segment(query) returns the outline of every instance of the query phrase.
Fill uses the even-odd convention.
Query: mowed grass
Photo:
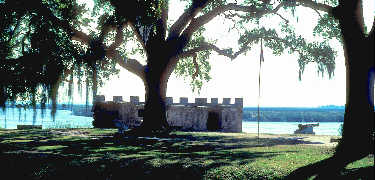
[[[12,177],[12,179],[139,179],[268,179],[280,179],[299,167],[322,160],[331,156],[334,152],[333,147],[308,145],[302,140],[280,140],[273,138],[261,138],[258,142],[255,135],[243,133],[188,132],[173,132],[168,138],[113,138],[116,130],[106,129],[50,129],[46,130],[0,130],[0,167],[3,177]],[[373,174],[374,156],[372,155],[348,165],[347,172],[351,172],[371,166]],[[364,179],[372,174],[361,174]]]

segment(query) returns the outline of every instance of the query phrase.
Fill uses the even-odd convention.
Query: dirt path
[[[333,147],[337,145],[337,142],[331,142],[331,138],[337,139],[341,136],[325,135],[319,135],[297,134],[299,135],[293,134],[260,134],[260,138],[271,138],[274,143],[278,142],[287,144],[303,144],[317,146],[326,146]],[[51,130],[50,133],[58,135],[62,135],[88,137],[92,136],[89,132],[85,130],[75,129],[66,129],[62,130]],[[257,137],[257,133],[218,133],[222,136],[232,136],[240,138],[253,138]],[[210,134],[215,134],[215,132],[211,132]]]
[[[283,141],[294,141],[299,144],[313,145],[316,146],[328,146],[333,147],[337,145],[337,142],[331,142],[331,138],[337,139],[341,136],[325,135],[309,135],[301,134],[297,135],[293,134],[260,134],[260,137],[263,138],[270,138]],[[249,133],[249,135],[257,136],[257,134],[255,134]]]

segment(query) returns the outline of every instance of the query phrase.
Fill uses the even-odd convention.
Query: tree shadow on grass
[[[364,180],[368,179],[369,180],[373,180],[374,178],[374,174],[375,174],[374,170],[374,166],[369,166],[367,167],[356,168],[350,169],[344,169],[342,173],[341,179],[345,180],[360,179]]]
[[[8,162],[0,164],[0,168],[4,175],[8,175],[14,179],[126,179],[132,177],[138,177],[135,179],[153,179],[158,176],[164,179],[201,179],[208,170],[219,167],[230,166],[238,166],[252,162],[258,159],[267,159],[285,153],[296,152],[294,151],[265,151],[254,150],[250,151],[246,148],[252,148],[300,143],[305,143],[299,139],[287,139],[282,141],[271,138],[261,138],[259,145],[256,138],[227,136],[213,136],[173,135],[163,138],[143,138],[127,137],[115,138],[111,136],[90,136],[90,134],[86,137],[52,134],[44,130],[38,131],[16,131],[0,135],[0,162]],[[15,174],[13,170],[17,170]]]

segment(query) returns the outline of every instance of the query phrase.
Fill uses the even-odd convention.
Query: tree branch
[[[311,8],[317,10],[329,13],[330,11],[333,7],[330,6],[322,3],[318,3],[312,0],[294,0],[297,2],[301,4],[302,6]]]
[[[210,50],[216,51],[219,55],[222,55],[227,57],[231,59],[235,59],[237,56],[246,51],[249,47],[242,48],[238,51],[234,53],[230,52],[232,51],[228,49],[221,49],[218,47],[210,43],[204,42],[199,45],[201,46],[185,51],[178,56],[179,58],[192,57],[193,55],[193,58],[196,54],[197,53],[201,51]]]
[[[115,28],[111,25],[104,25],[102,28],[101,32],[99,36],[99,41],[102,42],[103,42],[105,36],[113,29]]]
[[[100,20],[104,22],[100,22],[101,25],[102,23],[101,33],[100,31],[99,37],[99,41],[103,42],[104,38],[111,30],[116,29],[116,25],[114,19],[114,17],[112,16],[104,16],[107,18],[105,19]]]
[[[373,20],[372,28],[369,33],[368,38],[372,41],[374,41],[374,36],[375,38],[374,34],[375,28],[375,16],[374,18],[374,22]]]
[[[17,22],[14,28],[10,33],[10,38],[8,40],[8,44],[13,38],[14,33],[16,32],[20,25],[21,20],[22,22],[22,17],[18,17],[16,21],[17,21]]]
[[[187,37],[188,38],[190,38],[193,33],[200,27],[207,23],[220,14],[230,10],[244,12],[250,13],[253,17],[258,17],[271,13],[275,13],[286,3],[282,2],[276,8],[271,10],[259,9],[253,6],[247,6],[239,5],[232,3],[218,7],[207,13],[197,18],[193,19],[192,20],[187,28],[184,30],[183,35]]]
[[[278,13],[277,12],[273,13],[277,15],[284,20],[288,25],[289,21]]]
[[[17,46],[21,43],[21,47],[22,51],[20,52],[24,52],[25,41],[28,36],[30,35],[31,31],[31,26],[28,25],[28,32],[27,30],[26,34],[24,34],[22,33],[24,35],[22,39],[20,40],[16,40],[18,41],[14,42],[14,44],[10,46],[11,49]],[[16,33],[19,34],[20,34],[20,33]],[[9,40],[11,40],[10,38]],[[30,25],[30,22],[29,23]]]
[[[24,47],[25,49],[25,41],[28,35],[29,36],[31,32],[31,26],[29,26],[28,29],[28,31],[24,36],[21,42],[22,44],[22,48],[21,46],[22,50],[23,51],[21,51],[23,55],[25,53],[24,49],[25,51]]]
[[[144,68],[146,68],[135,59],[125,58],[121,57],[120,52],[116,50],[112,50],[114,51],[107,51],[106,54],[107,57],[112,59],[116,61],[120,66],[126,69],[139,77],[143,80],[145,80],[145,75]]]
[[[315,9],[313,9],[319,16],[321,19],[322,17],[319,11]]]
[[[197,55],[195,52],[193,56],[193,61],[195,68],[195,72],[192,76],[193,81],[198,75],[199,73],[199,66],[197,62]]]
[[[148,56],[146,49],[146,46],[142,39],[142,38],[139,31],[138,32],[137,28],[135,28],[133,24],[129,22],[129,26],[131,27],[133,31],[136,36],[137,39],[142,46],[145,51],[147,56]]]
[[[167,26],[168,17],[169,5],[167,1],[163,1],[162,7],[161,10],[162,11],[161,14],[161,26],[162,26],[160,30],[161,35],[163,40],[165,40],[166,36]]]
[[[260,8],[260,9],[253,6],[247,6],[239,5],[232,3],[218,7],[207,13],[197,18],[191,20],[191,21],[188,27],[184,30],[183,34],[188,38],[190,38],[193,33],[200,27],[207,23],[218,15],[227,11],[237,11],[250,13],[251,16],[256,17],[260,17],[267,14],[273,13],[277,13],[278,10],[282,7],[288,4],[285,1],[280,3],[272,10],[267,10],[264,8]],[[295,0],[295,2],[297,2],[302,6],[311,8],[315,10],[323,11],[328,13],[333,8],[330,6],[325,4],[319,3],[317,3],[311,0]],[[284,20],[286,19],[282,17]],[[251,17],[246,17],[249,18]]]
[[[123,38],[123,32],[124,26],[126,26],[126,24],[121,26],[116,28],[116,32],[115,41],[106,49],[108,50],[112,50],[112,51],[114,50],[122,44],[124,39]]]
[[[74,29],[72,35],[71,39],[74,40],[78,41],[86,45],[90,45],[89,44],[92,39],[92,37],[91,39],[88,35],[81,31],[75,30]]]
[[[189,22],[204,8],[210,0],[202,0],[204,1],[197,5],[194,3],[185,11],[171,27],[168,35],[168,39],[172,39],[178,37]]]
[[[212,50],[216,52],[220,55],[226,56],[227,57],[233,60],[234,59],[236,58],[241,54],[245,52],[252,47],[248,46],[250,43],[256,40],[261,38],[265,40],[273,40],[284,43],[285,45],[293,51],[300,53],[298,54],[303,54],[303,52],[295,47],[288,41],[283,39],[276,36],[258,36],[248,40],[238,51],[234,53],[229,49],[221,49],[218,47],[210,43],[204,42],[198,47],[182,52],[178,57],[179,58],[194,57],[197,53],[201,51]],[[308,61],[311,62],[315,62],[313,61]]]

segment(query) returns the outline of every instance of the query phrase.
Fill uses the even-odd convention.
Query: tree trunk
[[[347,93],[342,139],[337,148],[336,154],[341,154],[348,153],[348,151],[355,151],[357,152],[350,153],[354,159],[363,157],[367,155],[373,150],[371,133],[373,130],[374,112],[374,108],[372,100],[374,96],[373,93],[373,79],[371,75],[371,66],[370,57],[365,55],[370,51],[366,46],[361,48],[355,48],[346,50],[347,61],[346,64],[346,95]],[[359,147],[357,148],[350,148],[352,147]],[[357,157],[354,157],[355,153]]]
[[[145,90],[146,92],[145,97],[145,101],[144,114],[143,121],[141,126],[141,130],[148,133],[153,132],[161,131],[163,132],[169,130],[169,125],[167,121],[166,114],[166,107],[165,102],[167,87],[167,83],[172,71],[174,66],[168,65],[163,68],[154,68],[157,66],[153,66],[149,63],[145,69]]]
[[[162,84],[159,76],[152,73],[146,73],[146,81],[145,86],[146,94],[144,112],[143,122],[141,126],[143,130],[148,131],[146,132],[151,132],[159,130],[164,130],[168,128],[169,126],[166,119],[166,108],[164,98],[165,100],[165,95],[163,91],[165,92],[164,88]]]
[[[363,31],[363,20],[361,10],[360,1],[340,1],[338,6],[332,10],[332,14],[338,19],[344,42],[344,49],[346,64],[346,100],[344,121],[342,138],[339,143],[333,156],[327,159],[299,168],[288,175],[285,179],[305,179],[313,175],[318,173],[316,179],[337,179],[340,171],[350,163],[363,158],[370,153],[374,153],[374,62],[374,27],[367,38]]]
[[[344,50],[346,62],[346,101],[344,122],[342,139],[337,148],[336,153],[337,155],[353,161],[361,158],[373,151],[373,141],[372,136],[374,120],[374,104],[373,100],[374,96],[373,92],[374,84],[374,53],[373,36],[366,37],[364,33],[361,1],[357,1],[355,5],[353,2],[346,2],[349,4],[344,4],[340,1],[340,8],[333,12],[334,16],[339,20],[344,42]]]
[[[338,19],[344,43],[344,49],[346,64],[346,102],[342,138],[336,148],[332,163],[317,177],[322,178],[330,177],[333,174],[338,175],[340,171],[350,163],[361,159],[371,153],[374,153],[374,142],[373,138],[374,126],[374,104],[373,100],[374,96],[373,92],[374,84],[374,45],[373,34],[366,37],[363,25],[362,4],[361,0],[355,1],[340,1],[340,5],[333,10],[332,14]]]
[[[92,79],[93,83],[92,90],[92,94],[93,104],[95,99],[95,98],[97,94],[98,83],[97,68],[95,67],[91,70],[93,71],[92,74]]]

